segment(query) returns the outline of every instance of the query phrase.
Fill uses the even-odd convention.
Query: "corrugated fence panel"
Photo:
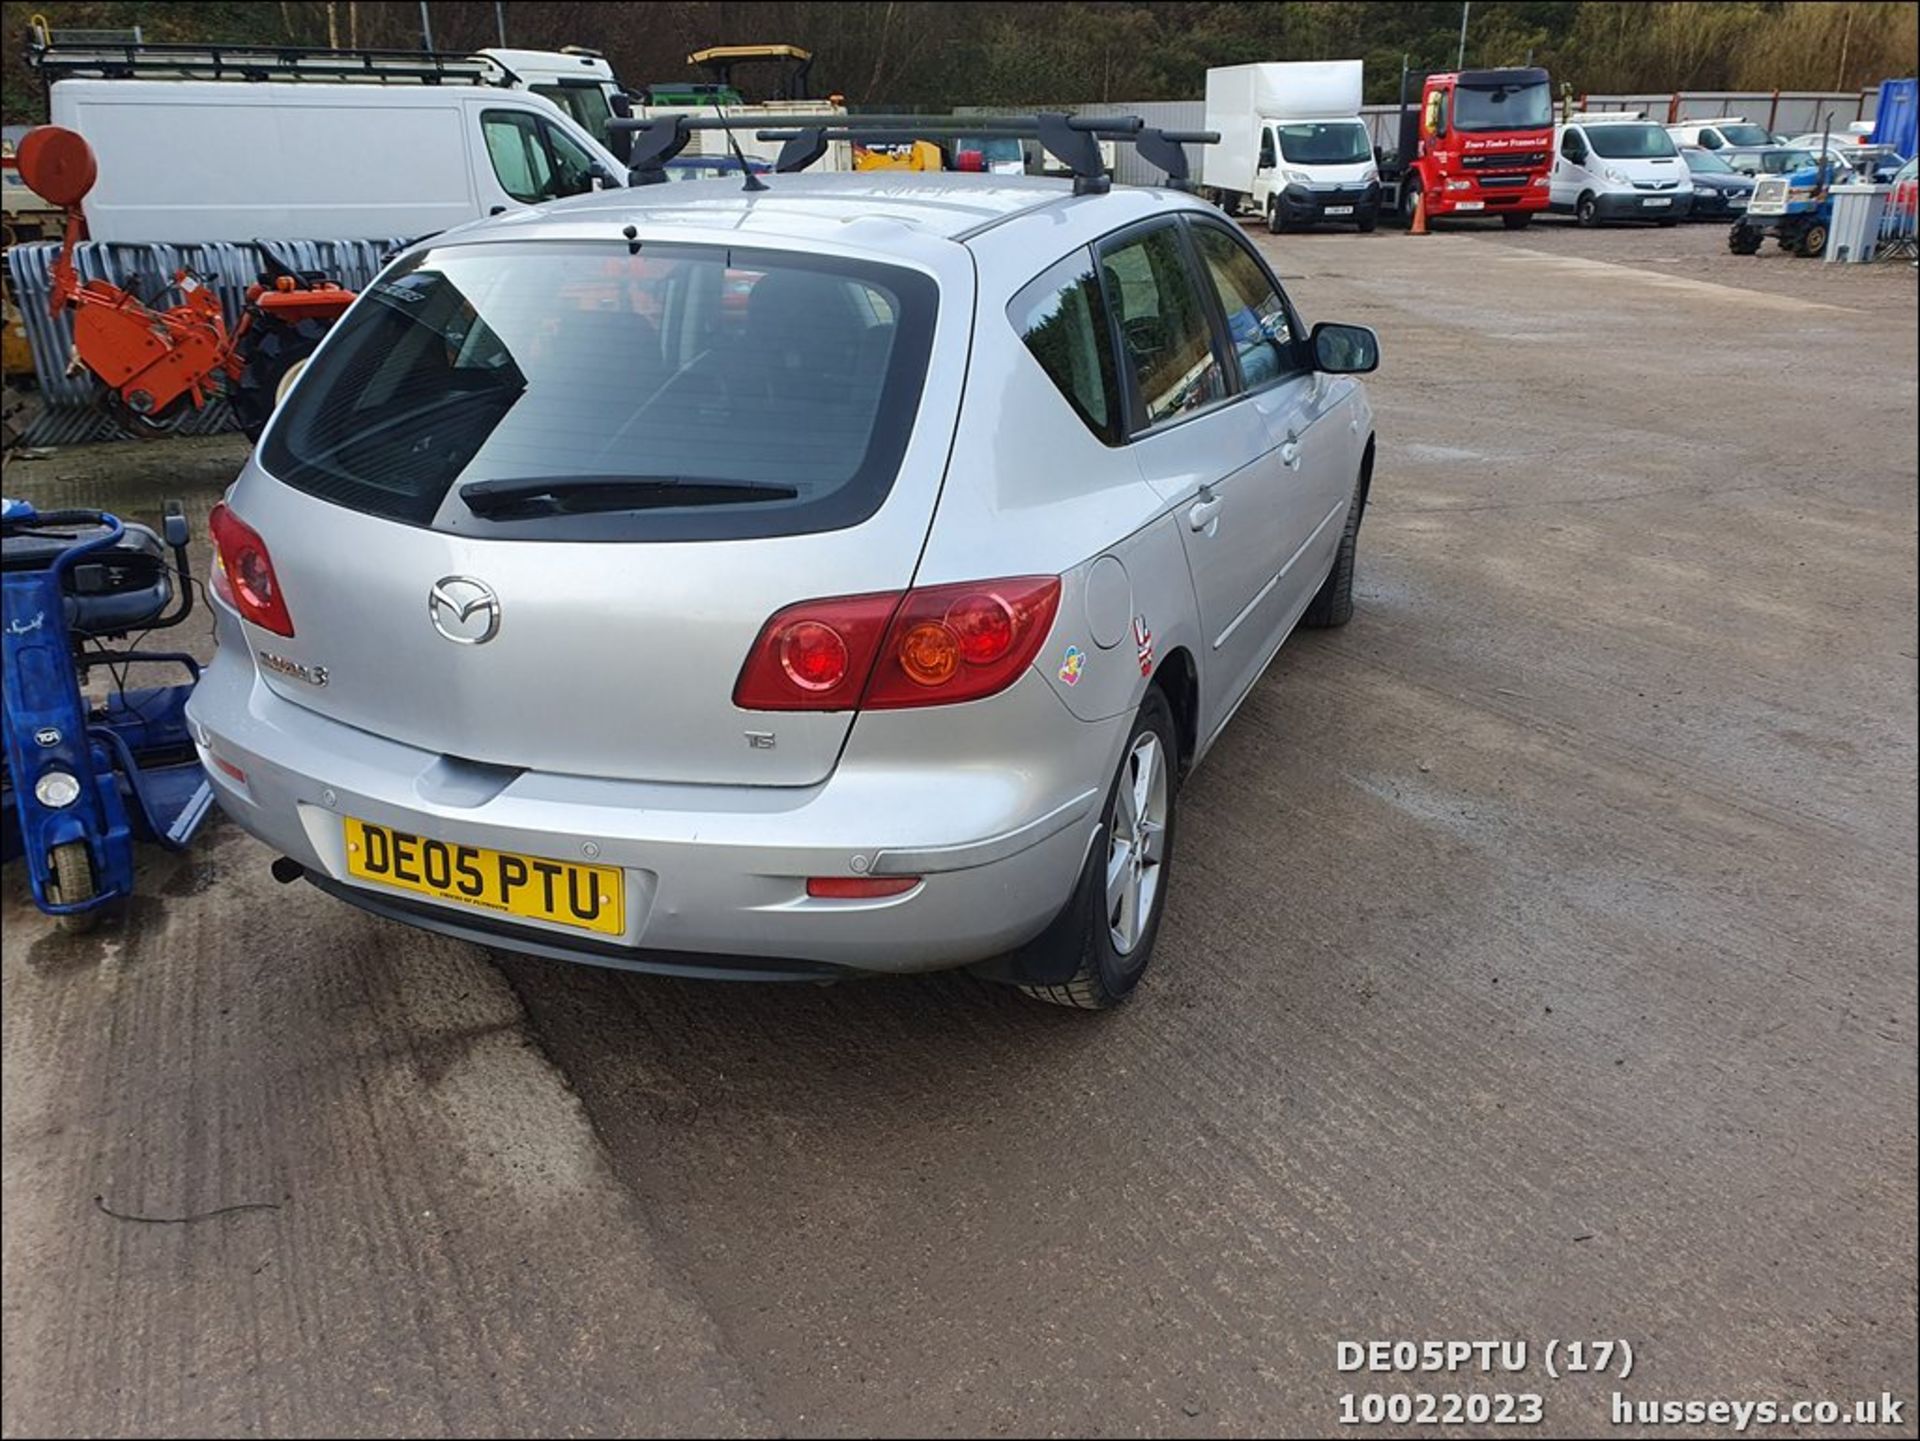
[[[25,445],[64,444],[111,437],[118,433],[97,407],[99,385],[88,373],[68,374],[72,345],[71,314],[49,315],[53,265],[61,247],[53,241],[11,246],[7,257],[16,299],[22,313],[45,407],[23,436]],[[268,263],[257,246],[228,243],[174,245],[86,242],[75,249],[75,267],[82,281],[102,279],[127,289],[161,309],[179,299],[172,289],[175,272],[184,269],[215,290],[230,326],[238,324],[245,304],[245,293]],[[385,257],[409,241],[396,239],[365,241],[276,241],[275,250],[298,269],[320,272],[353,290],[365,287],[385,264]],[[224,402],[216,402],[181,422],[182,434],[203,434],[233,428]]]

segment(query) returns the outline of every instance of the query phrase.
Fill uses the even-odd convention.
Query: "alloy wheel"
[[[1157,735],[1149,732],[1138,737],[1123,766],[1108,822],[1109,846],[1106,887],[1106,910],[1111,942],[1117,955],[1131,954],[1150,922],[1160,891],[1170,795],[1165,752]]]

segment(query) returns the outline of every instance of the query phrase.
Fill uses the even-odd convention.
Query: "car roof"
[[[774,174],[761,177],[765,188],[752,192],[731,178],[606,190],[544,205],[459,230],[461,240],[507,231],[524,238],[576,232],[581,222],[686,230],[721,230],[765,238],[826,241],[856,221],[887,221],[923,236],[965,243],[971,236],[1042,212],[1098,206],[1115,227],[1166,208],[1171,192],[1120,185],[1101,195],[1075,196],[1071,180],[970,173],[872,171],[847,174]],[[1203,202],[1179,196],[1194,208],[1206,209]]]
[[[735,174],[741,173],[743,163],[741,159],[731,155],[691,154],[684,153],[659,162],[665,167],[676,168],[709,167]],[[744,163],[761,171],[771,171],[772,163],[758,156],[747,156]]]

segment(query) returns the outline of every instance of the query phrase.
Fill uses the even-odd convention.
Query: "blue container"
[[[1916,152],[1916,90],[1920,85],[1914,78],[1886,80],[1881,83],[1872,142],[1892,146],[1903,159],[1913,159]]]

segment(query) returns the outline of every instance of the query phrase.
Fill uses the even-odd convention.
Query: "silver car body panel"
[[[369,517],[283,486],[251,461],[229,494],[235,513],[265,537],[296,625],[292,639],[257,630],[219,602],[220,649],[189,709],[221,801],[243,826],[317,874],[347,888],[342,816],[454,842],[623,868],[632,964],[657,951],[800,958],[871,970],[921,970],[986,959],[1037,934],[1065,903],[1097,832],[1107,789],[1144,690],[1171,667],[1197,678],[1197,733],[1202,752],[1253,684],[1328,573],[1373,424],[1362,387],[1351,379],[1297,374],[1114,446],[1080,424],[1006,318],[1008,299],[1057,258],[1114,230],[1165,215],[1217,221],[1213,208],[1168,190],[1073,197],[1063,181],[900,174],[775,178],[756,196],[727,179],[600,193],[439,236],[431,244],[600,239],[630,223],[645,238],[826,252],[916,268],[937,281],[941,301],[920,409],[894,488],[868,521],[837,531],[747,541],[604,544],[475,539]],[[854,713],[747,713],[731,705],[731,688],[758,628],[781,606],[809,598],[1021,574],[1062,577],[1056,622],[1029,672],[1003,693],[963,705]],[[428,592],[446,576],[477,577],[500,596],[499,634],[484,646],[452,644],[434,629]],[[809,898],[808,876],[923,876],[905,895],[855,902]],[[321,688],[255,663],[256,650],[329,674]],[[515,922],[524,936],[564,952],[577,933],[540,921]],[[1191,518],[1203,485],[1226,504],[1205,526]],[[458,927],[461,905],[404,897]]]

